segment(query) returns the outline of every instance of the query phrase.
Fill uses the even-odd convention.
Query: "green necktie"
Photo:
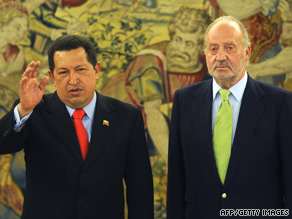
[[[231,92],[230,91],[225,89],[221,89],[219,92],[221,96],[222,102],[219,108],[214,128],[213,135],[213,146],[215,155],[216,163],[220,179],[221,179],[222,184],[224,184],[226,174],[229,162],[231,152],[232,136],[232,109],[228,99]]]

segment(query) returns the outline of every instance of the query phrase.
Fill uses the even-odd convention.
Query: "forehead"
[[[210,44],[222,44],[234,42],[232,43],[238,43],[242,42],[243,36],[240,28],[237,23],[233,22],[228,22],[230,23],[219,23],[214,25],[209,31],[207,35],[207,43]]]
[[[54,62],[57,68],[58,67],[74,66],[82,64],[87,64],[88,62],[87,58],[87,54],[84,48],[80,47],[79,48],[70,50],[66,51],[68,50],[56,51],[54,54]]]

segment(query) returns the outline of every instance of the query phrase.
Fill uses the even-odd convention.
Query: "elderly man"
[[[246,67],[251,54],[251,48],[247,32],[243,24],[231,16],[225,16],[217,19],[207,29],[205,39],[205,50],[208,69],[213,79],[188,86],[177,91],[174,98],[169,148],[168,209],[168,219],[186,218],[215,219],[224,216],[240,216],[238,209],[247,209],[247,216],[268,216],[272,215],[278,218],[289,215],[291,207],[292,165],[292,137],[290,128],[292,123],[292,95],[289,91],[257,81],[249,77]],[[255,211],[248,211],[248,209],[255,209]],[[273,209],[282,209],[277,212]]]

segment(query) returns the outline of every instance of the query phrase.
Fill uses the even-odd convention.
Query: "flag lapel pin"
[[[108,126],[109,126],[109,121],[105,120],[103,120],[103,125]]]

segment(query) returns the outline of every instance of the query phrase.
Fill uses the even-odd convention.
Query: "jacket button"
[[[225,193],[223,193],[222,196],[223,199],[227,198],[227,194]]]

